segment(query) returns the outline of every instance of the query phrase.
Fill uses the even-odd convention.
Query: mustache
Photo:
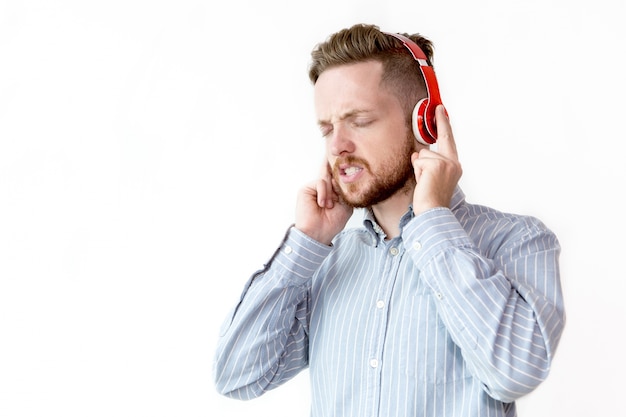
[[[368,162],[364,159],[350,155],[348,156],[340,157],[336,159],[333,165],[332,170],[333,173],[339,173],[340,165],[358,165],[369,171],[370,171],[370,166]]]

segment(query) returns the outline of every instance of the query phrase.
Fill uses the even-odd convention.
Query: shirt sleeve
[[[471,231],[471,237],[448,208],[431,210],[416,217],[405,227],[404,236],[408,251],[420,272],[421,277],[430,288],[439,313],[452,339],[460,348],[469,371],[482,382],[485,390],[492,397],[504,402],[511,402],[533,390],[546,378],[565,323],[565,317],[560,282],[558,262],[560,247],[555,235],[540,222],[532,217],[505,217],[485,222]]]
[[[332,248],[313,240],[292,226],[288,231],[282,243],[264,268],[253,275],[246,284],[240,300],[222,326],[214,362],[214,378],[218,392],[231,397],[245,400],[257,397],[292,378],[308,365],[308,296],[312,277]]]

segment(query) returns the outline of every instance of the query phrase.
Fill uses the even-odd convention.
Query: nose
[[[353,153],[355,149],[355,144],[349,133],[346,128],[340,125],[334,127],[332,132],[330,135],[329,141],[327,145],[330,152],[333,156],[338,156],[349,153]]]

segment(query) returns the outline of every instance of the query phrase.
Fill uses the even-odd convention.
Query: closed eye
[[[368,126],[373,123],[373,120],[368,118],[369,119],[357,119],[352,122],[352,125],[355,127],[364,127]]]
[[[361,110],[355,110],[346,113],[340,117],[337,123],[341,123],[352,128],[363,128],[368,126],[375,122],[376,118],[373,116],[371,111]],[[333,123],[328,120],[320,120],[318,124],[321,134],[325,138],[334,131]]]
[[[319,128],[323,138],[327,136],[331,133],[333,129],[332,125],[323,123],[319,125]]]

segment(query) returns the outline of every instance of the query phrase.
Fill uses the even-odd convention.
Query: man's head
[[[326,142],[327,159],[340,194],[347,203],[355,207],[367,207],[375,205],[401,192],[408,194],[414,187],[415,181],[410,155],[421,146],[415,141],[411,126],[411,114],[416,103],[427,95],[425,84],[418,64],[403,44],[392,36],[380,32],[376,26],[366,25],[357,25],[333,34],[327,41],[317,46],[312,53],[313,60],[309,75],[315,87],[315,105],[319,125]],[[432,56],[432,44],[423,37],[411,36],[431,60]]]
[[[309,77],[314,85],[322,73],[327,70],[337,66],[369,61],[380,61],[383,66],[382,87],[387,89],[398,97],[406,114],[407,124],[411,125],[411,114],[416,103],[421,99],[427,97],[426,85],[421,73],[419,65],[411,55],[401,41],[383,32],[376,25],[357,24],[351,27],[341,30],[333,34],[324,42],[317,45],[311,54],[312,60],[309,70]],[[433,57],[433,46],[431,41],[418,34],[411,35],[403,34],[417,44],[427,57],[428,64],[432,67]]]

